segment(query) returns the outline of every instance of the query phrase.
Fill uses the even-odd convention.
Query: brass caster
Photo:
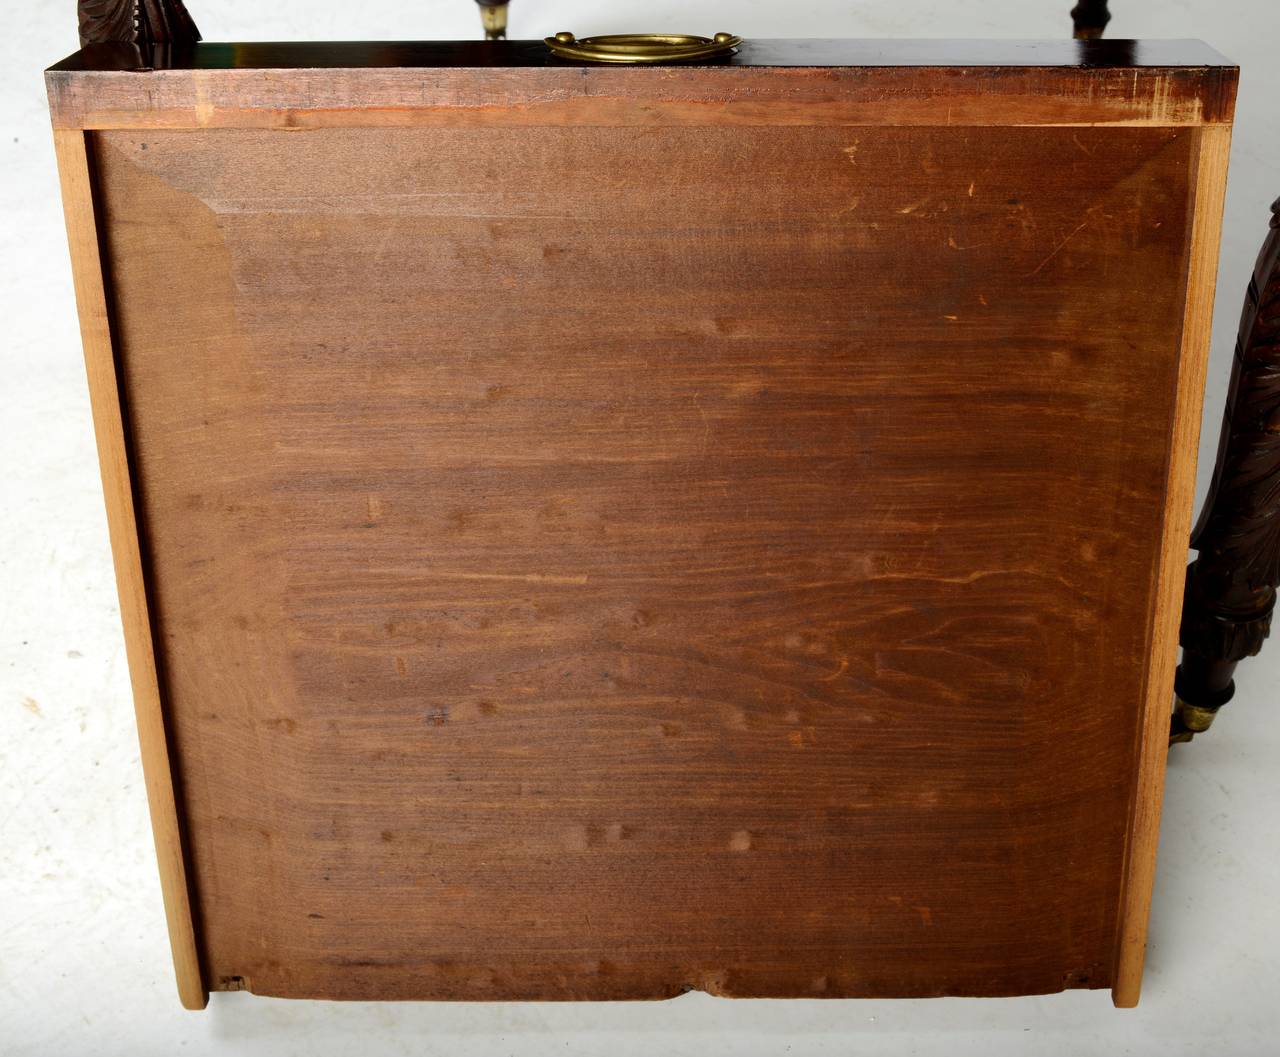
[[[490,2],[490,0],[477,0],[480,7],[481,16],[486,40],[493,40],[505,39],[507,34],[509,2]]]
[[[1178,698],[1172,720],[1169,741],[1169,745],[1191,742],[1196,734],[1205,732],[1211,727],[1218,709],[1195,706]]]

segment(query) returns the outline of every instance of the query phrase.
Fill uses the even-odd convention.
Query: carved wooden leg
[[[1268,634],[1280,576],[1280,202],[1273,203],[1271,228],[1250,282],[1242,316],[1217,463],[1209,495],[1191,544],[1200,553],[1188,570],[1180,639],[1184,652],[1176,683],[1178,704],[1170,740],[1185,741],[1209,727],[1217,711],[1234,694],[1233,672],[1240,659],[1257,654]]]
[[[1071,12],[1075,39],[1096,39],[1102,37],[1105,27],[1111,18],[1108,8],[1108,0],[1079,0]]]
[[[477,0],[480,7],[483,27],[486,39],[506,39],[509,3],[505,0]]]
[[[164,45],[177,46],[193,44],[201,39],[199,31],[181,0],[78,0],[79,27],[81,46],[97,43],[131,43],[143,49]]]

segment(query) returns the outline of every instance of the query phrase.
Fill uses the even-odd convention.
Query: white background
[[[1144,998],[1137,1011],[1114,1011],[1104,991],[1007,1000],[732,1002],[693,994],[665,1004],[318,1004],[221,994],[204,1013],[185,1013],[176,1002],[143,790],[40,70],[76,48],[74,0],[4,0],[0,31],[0,305],[0,421],[2,546],[0,555],[0,1053],[40,1055],[300,1054],[483,1054],[982,1054],[1280,1054],[1279,795],[1274,778],[1280,753],[1280,641],[1240,670],[1238,694],[1211,735],[1172,752]],[[1242,67],[1200,474],[1203,497],[1216,440],[1241,295],[1280,184],[1280,7],[1275,0],[1114,0],[1110,37],[1204,38]],[[511,35],[637,31],[737,32],[749,37],[1061,37],[1069,34],[1068,0],[799,0],[558,2],[514,0]],[[459,38],[478,35],[473,0],[188,0],[207,40]],[[1089,708],[1089,701],[1062,701],[1064,710]]]

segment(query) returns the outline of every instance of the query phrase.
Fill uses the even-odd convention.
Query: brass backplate
[[[545,39],[545,44],[559,57],[583,61],[622,64],[655,64],[699,60],[732,54],[742,42],[742,38],[728,33],[718,33],[711,37],[677,34],[621,34],[597,36],[578,39],[570,32],[562,32]]]

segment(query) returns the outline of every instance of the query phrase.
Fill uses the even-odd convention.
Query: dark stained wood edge
[[[772,67],[819,68],[908,66],[927,67],[1072,67],[1084,69],[1121,68],[1195,68],[1228,66],[1232,63],[1210,46],[1199,40],[1042,40],[796,39],[746,40],[734,55],[701,63],[684,63],[675,68]],[[169,68],[187,70],[265,69],[516,68],[600,69],[594,65],[557,59],[541,40],[458,41],[316,42],[204,42],[176,54]],[[50,68],[62,72],[137,71],[134,52],[108,46],[85,47]],[[653,71],[654,67],[629,67],[631,74]]]
[[[139,739],[141,759],[158,862],[163,900],[180,1000],[187,1009],[204,1009],[208,998],[201,971],[182,834],[151,626],[111,327],[86,133],[56,129],[54,134],[91,405]]]
[[[1271,225],[1246,291],[1213,480],[1191,545],[1199,555],[1189,567],[1180,638],[1184,653],[1175,685],[1180,704],[1172,736],[1184,740],[1208,728],[1219,708],[1234,696],[1233,673],[1239,661],[1258,653],[1269,634],[1280,577],[1280,202],[1272,205]]]

